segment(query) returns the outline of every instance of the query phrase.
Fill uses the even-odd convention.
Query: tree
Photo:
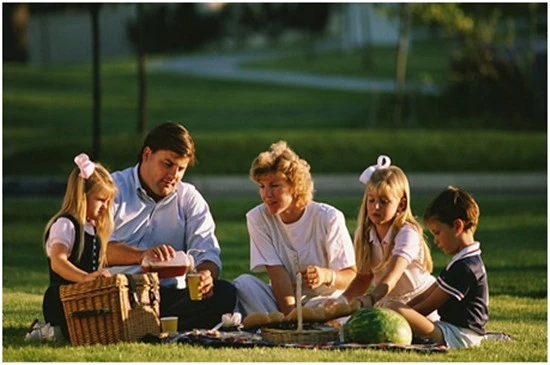
[[[101,135],[101,89],[100,66],[100,53],[99,30],[99,12],[102,4],[89,4],[90,8],[92,35],[92,73],[93,93],[92,128],[92,157],[97,160],[100,159],[101,151],[100,137]]]
[[[411,18],[412,13],[411,4],[407,3],[401,3],[399,11],[399,32],[396,56],[396,88],[394,116],[394,121],[397,125],[401,123],[403,116],[403,110],[407,64],[408,51],[410,34]]]
[[[145,132],[147,123],[146,116],[146,86],[145,63],[145,50],[143,32],[143,3],[137,3],[137,12],[138,16],[137,23],[138,31],[137,29],[138,37],[137,45],[138,53],[138,123],[137,130],[138,134],[143,135]]]

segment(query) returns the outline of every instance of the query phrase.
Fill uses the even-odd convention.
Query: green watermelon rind
[[[343,326],[344,338],[345,342],[350,342],[366,344],[371,344],[388,343],[404,345],[410,345],[412,341],[412,331],[410,325],[404,317],[395,311],[385,308],[365,308],[353,314]]]

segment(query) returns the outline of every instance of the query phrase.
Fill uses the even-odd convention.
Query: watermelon
[[[400,314],[392,310],[385,308],[366,308],[354,313],[343,326],[344,338],[345,342],[352,342],[366,344],[393,343],[393,344],[410,345],[412,341],[412,330],[407,320]]]

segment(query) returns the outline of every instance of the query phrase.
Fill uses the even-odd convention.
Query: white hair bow
[[[79,177],[80,176],[84,178],[84,179],[88,179],[93,173],[95,169],[96,165],[90,160],[87,154],[83,153],[82,153],[77,156],[74,159],[75,164],[77,165],[80,171]]]
[[[365,169],[359,178],[360,182],[361,182],[366,185],[370,179],[374,171],[378,170],[379,169],[384,169],[390,167],[391,163],[391,159],[388,156],[384,155],[380,155],[377,160],[377,164],[376,165],[372,165]]]

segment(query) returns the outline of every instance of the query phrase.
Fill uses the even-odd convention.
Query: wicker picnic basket
[[[147,333],[158,334],[160,331],[159,308],[160,298],[158,277],[156,273],[148,273],[146,274],[129,275],[117,274],[109,278],[101,277],[89,282],[60,286],[60,294],[67,322],[70,339],[73,345],[98,344],[106,344],[137,341]]]
[[[327,326],[317,327],[318,328],[313,327],[309,329],[303,329],[299,331],[296,329],[285,329],[265,327],[261,329],[261,335],[263,340],[278,344],[316,344],[337,341],[339,340],[339,330],[336,328]]]

